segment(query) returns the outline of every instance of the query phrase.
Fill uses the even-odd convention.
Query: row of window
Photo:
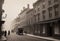
[[[58,0],[49,0],[48,3],[50,6],[52,3],[52,1],[54,1],[54,3],[59,1]]]
[[[56,5],[53,7],[48,8],[49,16],[49,18],[52,18],[54,12],[54,15],[56,17],[58,17],[59,13],[59,9],[58,11],[59,7],[59,5]],[[43,20],[44,19],[46,18],[46,10],[42,11]],[[38,19],[40,19],[39,16],[41,14],[38,14]],[[53,10],[54,8],[54,11]]]
[[[52,4],[52,0],[49,0],[48,3],[48,5],[51,5]],[[46,4],[43,4],[42,7],[43,10],[46,6]],[[58,0],[54,0],[54,2],[58,2]],[[38,8],[37,11],[40,11],[40,8]],[[44,2],[45,0],[42,1]]]
[[[58,7],[59,9],[59,5],[56,5],[53,7],[48,8],[48,13],[49,11],[48,15],[49,13],[49,18],[53,18],[51,17],[55,16],[55,18],[58,17],[59,14]],[[35,22],[39,22],[41,17],[39,12],[37,15],[34,15],[34,20]],[[46,10],[43,10],[42,13],[43,20],[47,19],[46,18]],[[31,23],[33,19],[30,19],[28,24],[32,24]],[[53,14],[54,14],[55,15],[53,15]]]
[[[52,4],[52,1],[57,2],[59,1],[57,0],[48,0],[48,3],[51,4]],[[45,2],[47,0],[42,0],[42,2]]]
[[[59,7],[59,4],[55,4],[53,7],[49,7],[48,10],[49,14],[48,12],[49,16],[49,18],[53,18],[51,17],[55,16],[55,18],[58,17],[59,13],[59,9],[58,11]],[[35,22],[39,22],[41,17],[39,12],[38,14],[34,16],[34,20]],[[42,17],[44,21],[46,18],[46,10],[43,10],[42,13]],[[28,24],[31,24],[32,20],[31,18],[28,22]],[[57,2],[59,0],[54,0],[54,2]],[[42,6],[45,8],[45,5]],[[39,7],[38,10],[39,11],[40,11]],[[48,0],[51,1],[53,0]],[[50,1],[49,3],[51,4]],[[36,14],[36,9],[35,12]],[[43,2],[44,2],[44,1],[43,0]],[[54,14],[54,15],[53,16],[53,14]]]

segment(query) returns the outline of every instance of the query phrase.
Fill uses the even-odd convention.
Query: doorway
[[[52,36],[53,34],[53,25],[54,24],[50,23],[46,26],[49,26],[47,27],[48,31],[47,29],[48,35],[48,36]]]

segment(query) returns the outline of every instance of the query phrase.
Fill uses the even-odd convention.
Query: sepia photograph
[[[0,41],[60,41],[60,0],[0,0]]]

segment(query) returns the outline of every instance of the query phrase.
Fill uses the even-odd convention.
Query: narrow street
[[[40,39],[33,37],[32,37],[25,35],[18,35],[14,33],[13,33],[7,37],[7,41],[51,41],[49,40]]]

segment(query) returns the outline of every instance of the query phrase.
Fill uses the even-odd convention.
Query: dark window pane
[[[45,18],[46,10],[45,12],[45,9],[42,13],[43,17],[44,20]]]
[[[51,0],[49,0],[48,3],[50,6],[52,4]]]
[[[54,2],[58,2],[58,0],[54,0]]]
[[[42,6],[43,10],[45,7],[44,3]]]
[[[59,15],[58,8],[59,10],[59,5],[58,4],[54,6],[55,16],[58,16]]]
[[[52,7],[51,7],[48,9],[49,13],[49,18],[53,17],[52,16]]]

